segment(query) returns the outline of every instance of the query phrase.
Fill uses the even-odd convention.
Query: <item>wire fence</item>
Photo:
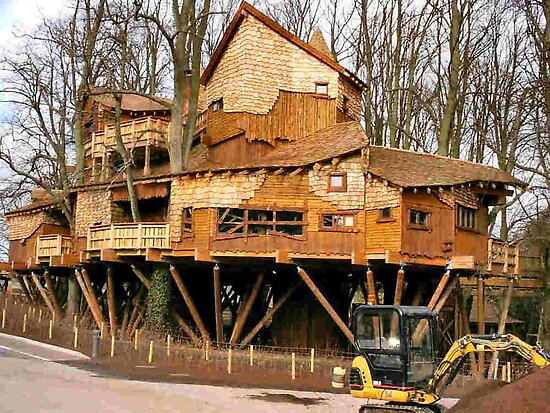
[[[113,337],[108,322],[98,328],[89,316],[55,319],[46,307],[30,304],[21,295],[0,296],[1,331],[7,333],[21,336],[75,350],[92,356],[94,330],[100,337],[95,360],[102,365],[130,373],[140,369],[151,368],[171,377],[183,377],[204,382],[220,382],[247,385],[300,388],[330,391],[333,367],[349,368],[355,354],[336,350],[293,347],[281,347],[261,345],[233,346],[226,342],[204,342],[200,345],[194,344],[182,335],[161,333],[138,329],[132,335],[120,330]],[[526,375],[532,370],[531,364],[514,356],[504,355],[496,377],[513,381]],[[467,357],[458,373],[463,376],[473,376]],[[485,357],[485,372],[489,370],[490,354]],[[503,365],[507,370],[502,370]]]

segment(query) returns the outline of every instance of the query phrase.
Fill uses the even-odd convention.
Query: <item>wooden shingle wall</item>
[[[348,98],[347,105],[347,111],[346,115],[351,119],[358,121],[360,121],[361,117],[362,107],[362,99],[361,90],[348,79],[340,75],[338,82],[338,88],[339,90],[338,94],[337,105],[338,109],[343,112],[344,107],[343,106],[344,96]]]
[[[364,184],[363,163],[361,157],[357,156],[339,162],[336,167],[329,164],[322,166],[319,170],[311,169],[308,174],[309,178],[309,190],[321,199],[330,203],[339,209],[344,210],[362,209],[364,205]],[[331,173],[347,173],[347,190],[344,192],[339,192],[329,191],[329,180]]]
[[[366,247],[367,253],[382,253],[387,250],[394,251],[399,251],[401,247],[401,227],[402,223],[401,208],[401,193],[398,189],[379,180],[375,179],[366,179],[365,199],[366,219]],[[380,212],[382,208],[391,208],[391,219],[381,219]]]
[[[316,93],[316,82],[328,82],[328,96],[335,99],[338,94],[338,73],[297,46],[288,41],[249,14],[243,21],[219,62],[207,85],[207,104],[223,97],[225,112],[245,112],[255,114],[267,114],[276,103],[280,90],[295,92]]]
[[[107,224],[112,224],[112,206],[111,191],[106,189],[94,190],[90,190],[78,192],[75,211],[75,233],[78,237],[87,236],[88,228],[96,223]]]

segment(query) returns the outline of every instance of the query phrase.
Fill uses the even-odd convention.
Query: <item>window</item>
[[[328,191],[333,192],[343,192],[347,191],[347,174],[343,173],[334,173],[329,175]]]
[[[183,209],[182,216],[182,235],[185,236],[191,236],[193,231],[192,230],[192,208],[188,207]]]
[[[466,207],[459,204],[457,204],[457,226],[460,227],[470,229],[477,229],[476,220],[477,211],[475,209]]]
[[[217,100],[212,102],[211,106],[212,108],[212,112],[215,112],[223,110],[224,105],[223,104],[223,98],[221,98]]]
[[[428,225],[429,216],[429,212],[418,210],[412,209],[408,212],[410,212],[409,223],[414,226],[425,227],[429,226]]]
[[[322,229],[339,230],[350,229],[355,226],[355,215],[349,214],[323,214],[322,216],[321,225]]]
[[[304,233],[304,213],[300,211],[253,209],[222,208],[218,210],[218,222],[217,233],[220,235],[231,236],[248,236],[279,235],[291,237],[301,237]]]
[[[384,208],[380,209],[379,218],[380,221],[389,220],[391,220],[392,216],[392,212],[390,207],[386,207],[388,208]]]
[[[321,95],[328,95],[328,83],[325,83],[319,82],[317,83],[316,84],[316,94]]]

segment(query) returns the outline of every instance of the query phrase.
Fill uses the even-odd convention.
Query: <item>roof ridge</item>
[[[380,145],[372,145],[371,143],[370,147],[380,148],[383,149],[402,152],[414,154],[416,155],[427,156],[453,161],[457,162],[456,161],[468,164],[485,167],[489,167],[497,170],[501,172],[508,173],[499,169],[494,166],[488,164],[471,161],[458,158],[454,158],[437,154],[430,153],[424,152],[419,152],[411,150],[400,148],[396,148],[388,147]]]

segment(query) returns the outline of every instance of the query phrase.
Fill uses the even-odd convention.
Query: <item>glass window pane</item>
[[[354,216],[350,215],[344,217],[345,226],[348,227],[353,227],[354,225]]]
[[[332,175],[330,178],[330,183],[331,187],[338,188],[344,187],[343,186],[343,176],[341,175]]]

